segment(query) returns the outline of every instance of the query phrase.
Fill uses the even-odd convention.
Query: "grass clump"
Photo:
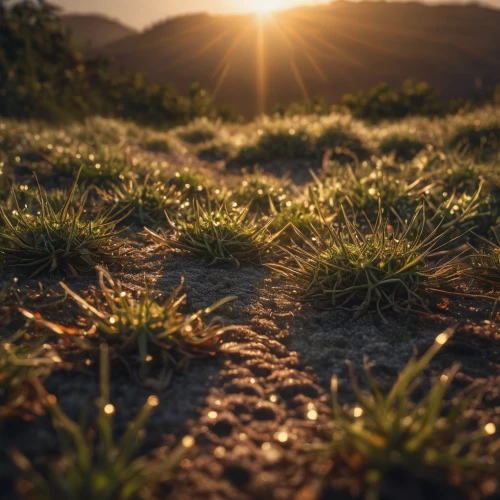
[[[362,163],[356,173],[350,165],[344,166],[337,164],[328,174],[319,176],[311,172],[314,181],[308,188],[306,196],[310,204],[315,204],[328,211],[338,212],[342,205],[349,205],[356,211],[376,212],[380,201],[384,207],[395,209],[404,218],[411,218],[424,194],[429,193],[433,186],[428,176],[421,176],[415,175],[410,164],[400,164],[387,157]]]
[[[385,119],[397,119],[412,115],[422,115],[433,116],[445,110],[444,102],[440,102],[437,90],[425,82],[418,82],[407,80],[399,87],[393,87],[385,83],[381,83],[367,90],[362,90],[354,94],[348,94],[342,97],[342,105],[346,107],[354,117],[375,122]]]
[[[188,314],[183,314],[180,309],[186,300],[186,295],[181,295],[182,284],[166,299],[156,297],[146,289],[135,298],[123,290],[121,283],[114,281],[107,271],[97,268],[101,294],[94,297],[93,304],[79,296],[63,283],[60,284],[68,294],[72,296],[95,328],[100,337],[116,350],[122,360],[130,360],[132,364],[138,364],[140,377],[144,379],[156,369],[160,370],[159,379],[165,383],[169,381],[173,369],[185,368],[191,359],[214,354],[222,347],[224,333],[236,327],[223,327],[218,317],[208,323],[204,321],[211,313],[236,297],[227,297],[204,309]]]
[[[357,399],[357,405],[349,409],[343,408],[338,401],[338,382],[336,376],[332,380],[333,414],[331,443],[325,449],[335,460],[354,468],[363,475],[369,487],[366,499],[379,499],[379,489],[385,474],[394,469],[402,469],[411,475],[444,480],[451,477],[459,481],[481,477],[493,479],[500,466],[493,450],[500,448],[500,441],[488,444],[488,438],[497,432],[494,423],[474,424],[471,414],[481,395],[474,390],[456,397],[449,402],[444,398],[458,370],[458,365],[443,373],[430,389],[424,394],[421,385],[423,372],[453,333],[452,328],[440,334],[430,349],[422,357],[411,359],[388,391],[384,391],[371,374],[366,363],[369,391],[366,395],[361,391],[351,368],[351,384]]]
[[[294,228],[304,234],[310,234],[313,228],[320,230],[322,222],[318,215],[315,206],[303,201],[290,201],[281,205],[279,209],[274,208],[271,212],[272,222],[270,226],[271,231],[280,235],[279,239],[280,243],[288,242],[294,234]]]
[[[61,152],[57,147],[52,149],[49,157],[49,161],[52,166],[54,173],[61,175],[72,176],[80,170],[80,181],[86,185],[91,184],[101,185],[115,183],[118,178],[124,178],[124,175],[133,168],[133,163],[129,156],[116,146],[112,147],[81,145],[76,148],[62,148]]]
[[[348,169],[349,178],[343,188],[346,198],[350,200],[358,210],[376,211],[380,199],[385,207],[393,207],[405,216],[414,212],[424,194],[429,193],[432,187],[432,183],[428,182],[428,178],[422,176],[412,179],[412,170],[405,165],[395,166],[392,162],[380,159],[375,162],[374,167],[369,174],[358,178],[352,169]]]
[[[246,206],[250,204],[253,211],[268,215],[272,213],[274,207],[278,208],[290,201],[291,196],[290,187],[288,183],[273,176],[264,174],[261,170],[256,169],[254,173],[245,177],[243,181],[237,186],[231,194],[231,198],[241,206]]]
[[[220,123],[211,121],[206,118],[199,118],[182,128],[177,134],[179,138],[188,143],[196,145],[210,141],[215,139],[219,133],[221,125]]]
[[[327,151],[332,151],[332,157],[346,158],[351,161],[353,156],[359,158],[367,156],[367,151],[361,139],[352,132],[345,129],[344,125],[340,124],[332,124],[324,127],[321,131],[315,142],[315,150],[319,158],[323,157]]]
[[[452,235],[457,236],[469,237],[471,229],[481,235],[485,235],[489,233],[490,228],[496,224],[500,215],[500,211],[497,203],[492,195],[483,193],[483,183],[481,182],[477,191],[471,194],[465,192],[459,193],[454,191],[450,193],[437,190],[433,190],[430,196],[426,197],[428,204],[428,225],[431,230],[439,225],[444,229],[453,229]]]
[[[413,159],[417,154],[425,148],[425,144],[418,140],[407,136],[391,135],[386,137],[380,142],[379,151],[384,155],[394,155],[396,159],[406,161]]]
[[[174,186],[179,190],[185,192],[188,196],[199,195],[206,195],[211,187],[211,185],[206,176],[199,172],[186,167],[176,172],[166,181],[169,186]]]
[[[202,160],[213,162],[228,160],[230,158],[234,155],[236,148],[237,147],[228,140],[223,140],[215,139],[201,145],[197,151],[197,156]]]
[[[242,147],[236,156],[235,161],[246,165],[286,159],[305,159],[314,157],[314,152],[313,139],[307,128],[294,125],[292,121],[289,127],[278,124],[274,127],[270,125],[263,129],[258,129],[258,137],[255,143]]]
[[[128,500],[150,498],[158,482],[160,465],[154,466],[142,458],[137,458],[138,449],[143,436],[143,429],[152,411],[159,403],[157,396],[150,396],[136,417],[129,424],[127,429],[119,441],[115,443],[113,435],[113,416],[116,410],[110,402],[109,377],[109,365],[107,347],[103,345],[101,349],[100,368],[100,396],[96,403],[98,412],[96,433],[90,433],[78,423],[72,420],[62,411],[53,395],[45,395],[45,404],[51,416],[57,435],[61,456],[37,467],[17,451],[13,453],[13,460],[21,471],[21,476],[17,484],[18,493],[24,498],[30,500],[46,500],[60,498],[79,500],[89,499],[102,500]],[[177,448],[161,466],[161,479],[168,479],[182,452],[182,448]]]
[[[0,215],[4,225],[0,232],[0,260],[3,265],[26,269],[34,276],[43,273],[62,271],[71,276],[90,271],[97,263],[114,261],[119,255],[119,248],[112,243],[112,237],[116,235],[115,226],[120,220],[117,213],[113,216],[113,209],[89,216],[84,209],[87,193],[82,196],[79,207],[75,207],[74,197],[79,176],[78,174],[62,206],[48,202],[47,193],[38,185],[37,203],[40,208],[37,213],[27,214],[17,205],[15,217],[9,216],[1,206]]]
[[[459,152],[471,155],[481,160],[488,160],[498,157],[498,151],[500,143],[500,125],[494,122],[490,124],[478,122],[460,127],[451,138],[448,145],[450,148],[457,149]]]
[[[182,203],[185,198],[185,194],[174,185],[169,186],[160,181],[153,181],[147,176],[141,183],[135,178],[130,178],[118,185],[114,186],[111,192],[105,191],[99,191],[105,201],[110,202],[123,211],[128,210],[129,214],[125,221],[135,222],[141,224],[153,224],[157,225],[164,220],[164,213],[171,215],[180,209]]]
[[[55,365],[61,361],[60,357],[45,343],[44,339],[26,340],[24,332],[20,331],[8,339],[0,341],[0,420],[6,417],[19,416],[28,420],[42,413],[42,409],[33,386],[36,380],[47,376]]]
[[[481,237],[481,240],[487,244],[470,256],[473,272],[472,277],[481,281],[489,284],[496,290],[500,290],[500,238],[495,230],[493,229],[494,241],[487,240]]]
[[[172,145],[170,141],[166,138],[154,138],[145,142],[144,147],[147,150],[154,153],[162,153],[166,154],[170,153],[172,149]]]
[[[195,257],[209,260],[210,264],[229,263],[239,267],[241,263],[261,263],[267,255],[276,238],[267,230],[272,222],[272,218],[264,223],[258,222],[256,216],[249,217],[250,206],[243,208],[229,207],[227,203],[222,202],[213,210],[210,203],[205,207],[195,202],[193,216],[188,219],[177,218],[175,222],[170,222],[173,232],[160,234],[147,230],[155,241],[172,249],[178,249]]]
[[[302,292],[304,300],[310,300],[320,305],[338,307],[354,312],[356,318],[373,307],[384,320],[383,312],[387,310],[408,311],[417,306],[426,309],[421,293],[428,283],[435,284],[443,279],[451,280],[455,277],[453,267],[449,264],[438,264],[431,267],[426,259],[437,248],[446,232],[439,232],[439,227],[425,237],[425,216],[423,206],[419,206],[409,223],[405,223],[395,214],[398,221],[396,228],[392,226],[380,207],[374,225],[367,219],[365,228],[350,220],[342,208],[344,222],[336,227],[328,224],[326,236],[316,229],[310,238],[297,231],[302,241],[286,250],[292,261],[287,265],[275,265],[274,267],[295,282]]]

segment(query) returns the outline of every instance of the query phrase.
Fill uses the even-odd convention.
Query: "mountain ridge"
[[[98,13],[80,14],[75,14],[69,13],[61,16],[61,20],[64,26],[71,31],[78,46],[83,47],[89,47],[93,49],[99,49],[106,45],[128,36],[133,36],[140,33],[133,28],[126,25],[117,19],[112,18]]]
[[[247,117],[270,109],[277,102],[286,103],[318,96],[332,103],[339,102],[342,95],[372,86],[382,81],[396,85],[408,78],[427,81],[441,89],[445,97],[471,97],[492,88],[500,79],[500,10],[475,4],[448,4],[434,5],[415,3],[364,2],[354,3],[341,0],[327,5],[299,7],[263,19],[247,14],[216,15],[199,13],[169,18],[142,31],[108,43],[100,49],[116,66],[141,71],[154,81],[173,84],[182,92],[195,80],[214,95],[218,104],[232,106]]]

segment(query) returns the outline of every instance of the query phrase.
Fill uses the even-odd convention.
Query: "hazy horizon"
[[[166,18],[185,14],[203,12],[218,14],[246,13],[258,10],[255,5],[264,6],[277,10],[282,10],[304,5],[313,5],[330,3],[331,0],[181,0],[169,0],[165,1],[159,0],[147,0],[141,3],[136,0],[123,0],[119,2],[115,0],[87,0],[83,6],[81,0],[55,0],[50,2],[62,8],[65,14],[102,14],[135,28],[142,29],[156,22]]]
[[[181,0],[147,0],[141,3],[136,0],[87,0],[83,7],[81,0],[55,0],[50,2],[62,8],[64,13],[71,14],[99,14],[104,15],[136,29],[143,29],[156,22],[178,15],[202,12],[218,14],[224,14],[252,12],[263,6],[278,10],[282,10],[305,5],[331,4],[331,0]],[[443,3],[478,3],[494,7],[500,8],[500,0],[490,0],[475,2],[446,0],[442,1],[436,0],[422,0],[422,3],[436,4]]]

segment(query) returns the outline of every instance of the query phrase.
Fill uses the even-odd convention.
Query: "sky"
[[[289,8],[299,5],[329,3],[321,0],[53,0],[49,3],[61,6],[65,12],[77,13],[100,13],[119,20],[135,28],[141,29],[155,22],[171,16],[191,12],[232,13],[250,12],[267,8],[276,10]]]

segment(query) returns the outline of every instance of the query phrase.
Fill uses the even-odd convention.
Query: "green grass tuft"
[[[454,148],[458,150],[462,153],[468,154],[482,160],[490,160],[498,157],[498,151],[500,143],[500,125],[494,122],[490,124],[471,124],[460,127],[451,138],[448,145],[450,148]]]
[[[113,217],[113,209],[90,215],[85,212],[86,193],[80,200],[79,208],[75,207],[74,198],[78,180],[78,174],[63,204],[59,206],[48,201],[46,192],[39,185],[37,200],[40,210],[36,213],[26,213],[17,205],[15,217],[9,216],[1,206],[0,216],[5,226],[0,231],[0,260],[3,265],[26,269],[34,276],[43,273],[62,271],[71,276],[90,271],[100,262],[109,262],[118,258],[119,248],[111,242],[116,233],[114,228],[120,220],[117,213]]]
[[[107,348],[104,344],[101,348],[100,373],[100,398],[95,402],[98,410],[97,425],[97,432],[90,434],[77,423],[73,421],[62,411],[53,395],[45,395],[45,405],[52,418],[52,422],[56,430],[61,454],[57,459],[48,461],[42,467],[36,466],[16,450],[11,456],[22,473],[17,485],[18,494],[27,500],[72,499],[115,500],[130,500],[150,498],[160,479],[164,481],[170,477],[183,452],[182,446],[173,451],[166,461],[156,466],[141,458],[136,458],[141,440],[143,429],[153,409],[160,402],[156,396],[150,396],[136,417],[130,424],[120,440],[115,443],[113,436],[113,416],[116,408],[110,403],[109,376],[109,365]]]
[[[476,251],[469,257],[472,265],[472,278],[488,283],[496,290],[500,291],[500,238],[495,230],[493,230],[494,240],[493,242],[481,237],[479,238],[486,244],[478,251]]]
[[[160,181],[152,181],[148,176],[141,182],[134,178],[130,178],[119,184],[114,185],[111,191],[99,191],[105,201],[113,203],[114,206],[124,211],[129,210],[129,216],[124,220],[127,222],[135,222],[141,224],[152,224],[159,225],[164,219],[164,212],[171,216],[179,210],[185,198],[185,194],[174,185],[169,186]]]
[[[198,145],[215,139],[219,133],[221,125],[219,122],[213,122],[205,118],[200,118],[193,121],[189,124],[181,128],[177,134],[179,138],[188,143]]]
[[[387,136],[380,142],[379,149],[383,155],[394,155],[397,160],[407,161],[413,159],[417,154],[425,148],[425,144],[418,140],[410,137],[395,135]]]
[[[439,227],[425,237],[426,222],[423,206],[419,206],[410,222],[406,223],[399,219],[396,228],[392,226],[380,207],[374,225],[367,219],[364,233],[361,226],[350,220],[343,210],[343,224],[327,225],[327,236],[315,229],[311,238],[297,231],[302,241],[285,250],[291,259],[287,265],[280,264],[272,266],[291,279],[300,288],[304,300],[313,301],[319,305],[343,308],[353,311],[356,317],[374,308],[383,319],[383,310],[408,311],[416,307],[426,309],[421,293],[428,283],[435,284],[445,279],[449,281],[456,277],[454,268],[450,263],[430,265],[426,259],[443,241],[446,232],[439,232]]]
[[[290,183],[277,178],[271,175],[264,174],[260,169],[256,169],[253,174],[245,176],[243,181],[231,192],[231,199],[238,203],[239,206],[246,206],[251,204],[251,211],[267,215],[273,213],[273,207],[278,209],[291,200],[291,194]]]
[[[204,309],[188,314],[182,314],[181,309],[186,300],[186,295],[181,295],[182,284],[166,299],[157,298],[147,289],[135,298],[123,290],[121,283],[114,281],[108,272],[97,267],[101,294],[94,297],[94,305],[83,299],[62,282],[61,285],[67,293],[71,295],[96,329],[99,336],[118,352],[122,360],[129,360],[131,364],[138,364],[140,368],[140,376],[143,380],[159,367],[161,381],[168,383],[173,369],[181,369],[186,367],[191,359],[215,354],[222,347],[224,334],[235,327],[222,325],[218,317],[208,323],[204,320],[214,311],[236,298],[228,297]]]
[[[11,337],[0,342],[0,421],[6,417],[18,416],[28,420],[42,413],[42,408],[39,403],[33,384],[42,377],[47,376],[53,367],[61,361],[60,357],[45,343],[44,339],[28,339],[22,330]]]
[[[422,373],[454,332],[452,328],[440,334],[430,349],[418,359],[411,359],[388,392],[384,391],[371,374],[366,363],[369,390],[367,394],[361,391],[351,368],[351,385],[356,395],[357,405],[347,410],[338,403],[338,378],[332,378],[333,416],[332,425],[333,429],[331,443],[324,449],[334,460],[355,468],[357,472],[361,472],[369,486],[368,499],[379,499],[379,486],[385,474],[396,468],[421,477],[446,479],[453,475],[459,482],[469,478],[493,479],[500,466],[498,455],[494,455],[494,449],[500,449],[500,440],[489,444],[487,439],[497,432],[494,423],[475,424],[470,415],[482,395],[476,391],[469,391],[447,402],[444,397],[458,371],[458,365],[443,373],[430,389],[415,401],[415,393],[422,394],[421,381]]]
[[[221,202],[213,210],[210,203],[204,207],[195,201],[193,216],[188,219],[177,218],[175,222],[171,222],[172,232],[159,234],[149,230],[148,232],[155,241],[172,249],[177,249],[199,258],[209,260],[211,264],[230,262],[237,267],[242,263],[262,263],[268,256],[271,248],[276,241],[276,235],[272,235],[268,229],[273,219],[262,223],[258,222],[256,217],[249,217],[249,206],[242,209],[229,207],[227,203]]]

